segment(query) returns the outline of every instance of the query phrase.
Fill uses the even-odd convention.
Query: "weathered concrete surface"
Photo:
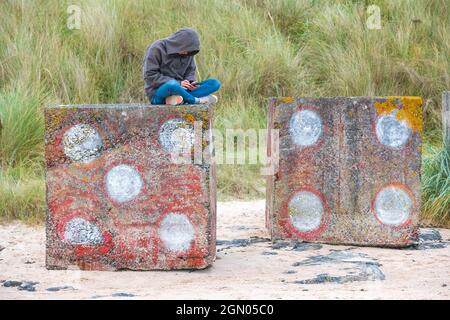
[[[279,169],[275,175],[268,177],[267,186],[266,224],[273,239],[295,239],[326,243],[400,247],[410,245],[417,241],[418,219],[420,200],[421,140],[422,122],[422,100],[418,97],[391,97],[385,98],[338,97],[328,98],[271,99],[269,108],[268,129],[279,129],[280,142]]]
[[[450,91],[444,91],[442,97],[442,118],[443,138],[444,144],[450,146]]]
[[[218,242],[217,260],[211,267],[203,270],[188,271],[184,270],[168,272],[162,271],[140,272],[127,271],[117,272],[66,270],[45,270],[45,228],[41,226],[29,226],[18,223],[0,226],[0,244],[6,248],[0,252],[0,299],[223,299],[446,299],[450,299],[450,229],[420,229],[419,246],[400,249],[319,244],[284,240],[272,243],[264,226],[264,200],[246,201],[218,202],[217,232]],[[37,283],[33,292],[3,285],[8,281]],[[27,264],[32,259],[35,263]]]
[[[204,268],[211,264],[215,257],[215,183],[214,168],[206,162],[177,164],[172,161],[170,152],[175,150],[184,153],[193,151],[194,131],[194,121],[198,121],[200,134],[210,128],[212,121],[212,108],[205,106],[152,106],[144,104],[129,104],[125,105],[71,105],[45,108],[46,129],[45,138],[47,217],[47,253],[46,266],[50,269],[64,269],[74,265],[85,270],[110,270],[129,269],[138,270],[159,269]],[[200,144],[200,151],[210,156],[209,144]]]

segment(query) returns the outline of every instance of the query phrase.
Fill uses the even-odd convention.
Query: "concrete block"
[[[188,154],[192,152],[197,129],[201,136],[212,127],[212,107],[207,105],[155,106],[144,104],[120,104],[116,105],[68,105],[45,108],[45,153],[46,163],[47,239],[46,265],[48,269],[64,269],[74,265],[84,270],[104,270],[201,269],[211,264],[215,257],[216,218],[215,173],[214,166],[204,159],[197,162],[176,164],[171,157],[171,151]],[[211,155],[212,149],[209,143],[200,143],[200,151],[206,156]]]
[[[450,146],[450,91],[444,91],[442,95],[442,121],[443,139],[444,145],[449,146]]]
[[[269,130],[279,129],[279,168],[277,173],[267,179],[266,224],[273,239],[292,239],[325,243],[401,247],[413,244],[418,238],[418,218],[420,207],[421,143],[422,119],[422,100],[418,97],[398,97],[376,98],[354,97],[329,97],[325,98],[270,99],[268,122]]]

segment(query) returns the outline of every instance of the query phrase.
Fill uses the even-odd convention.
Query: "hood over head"
[[[169,55],[178,54],[179,52],[186,51],[191,55],[197,54],[200,50],[200,43],[198,35],[196,31],[190,28],[185,27],[180,29],[174,33],[170,36],[164,39],[164,44],[165,42],[167,52]]]

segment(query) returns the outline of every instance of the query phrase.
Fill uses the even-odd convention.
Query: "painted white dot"
[[[101,153],[102,147],[103,145],[102,140],[97,130],[91,126],[86,124],[77,124],[65,132],[62,141],[65,154],[73,161],[77,162],[88,163],[92,161],[98,157]]]
[[[125,164],[120,164],[110,169],[106,175],[104,181],[106,190],[110,197],[116,201],[121,203],[129,201],[136,197],[140,192],[143,186],[143,181],[139,172],[133,167],[129,165]]]
[[[191,246],[191,244],[194,239],[195,232],[193,226],[189,220],[184,214],[176,213],[168,213],[163,219],[160,225],[159,230],[159,234],[160,238],[167,249],[171,251],[179,252],[183,252],[188,250]]]
[[[73,218],[66,223],[64,229],[64,239],[67,243],[75,245],[97,245],[103,243],[103,238],[100,231],[97,226],[90,222],[82,218]]]
[[[375,211],[378,218],[383,224],[392,225],[400,225],[407,221],[410,215],[411,209],[413,204],[412,200],[409,195],[406,191],[397,187],[392,186],[382,189],[377,195],[375,201]]]
[[[168,152],[183,153],[190,151],[194,143],[194,131],[192,125],[186,121],[182,119],[175,118],[167,121],[162,125],[159,131],[159,136],[158,140],[163,149]]]
[[[320,116],[315,112],[311,110],[303,110],[294,113],[291,117],[289,124],[289,131],[291,136],[294,143],[301,146],[309,146],[315,144],[319,139],[322,134],[322,122]]]
[[[291,221],[294,227],[298,230],[302,232],[307,232],[315,230],[321,225],[322,217],[324,213],[324,208],[321,199],[315,194],[311,192],[307,191],[300,191],[292,197],[288,205],[288,208]]]
[[[411,130],[404,121],[398,121],[395,116],[392,114],[390,115],[380,117],[377,121],[376,128],[376,134],[378,139],[382,144],[392,148],[398,149],[405,145],[411,135]]]

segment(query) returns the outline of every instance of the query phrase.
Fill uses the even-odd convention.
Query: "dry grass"
[[[165,0],[85,0],[77,1],[81,9],[81,30],[70,30],[66,27],[67,3],[59,0],[36,1],[4,0],[0,3],[0,116],[4,128],[0,136],[0,217],[42,217],[43,198],[42,173],[43,126],[42,109],[46,103],[97,103],[145,101],[141,71],[143,54],[148,44],[158,38],[165,37],[181,26],[192,26],[201,34],[202,52],[197,58],[199,78],[219,77],[223,85],[220,95],[221,100],[215,125],[219,128],[256,128],[265,126],[266,98],[270,96],[368,95],[421,95],[427,102],[425,116],[426,142],[433,144],[440,140],[440,93],[450,87],[450,36],[450,16],[445,14],[450,8],[448,0],[376,0],[372,1],[256,0],[193,0],[187,1]],[[218,171],[218,188],[222,198],[238,197],[251,198],[263,196],[263,183],[257,166],[239,166],[221,165]],[[381,7],[382,25],[381,30],[368,30],[365,26],[367,5],[375,3]],[[428,209],[431,215],[438,209]]]

